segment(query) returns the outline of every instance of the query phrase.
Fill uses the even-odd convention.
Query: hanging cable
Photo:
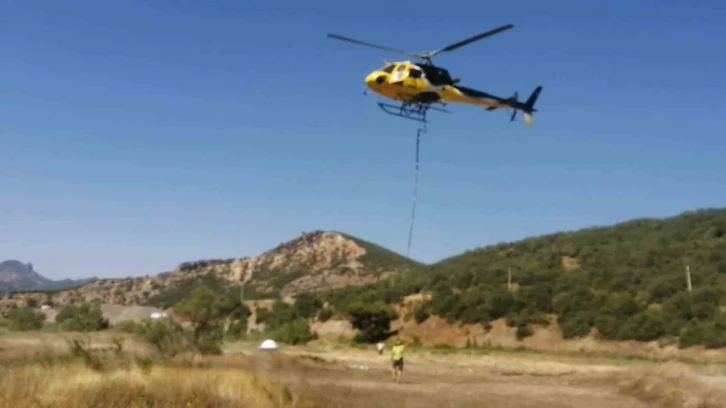
[[[408,257],[410,253],[410,247],[411,247],[413,231],[415,219],[416,205],[418,185],[419,164],[419,160],[420,140],[421,133],[426,133],[427,129],[425,120],[423,128],[419,128],[417,131],[416,141],[415,160],[415,167],[414,190],[412,200],[412,205],[410,225],[408,237],[408,242],[406,256]]]

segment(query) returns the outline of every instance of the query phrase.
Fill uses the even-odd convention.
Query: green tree
[[[223,319],[231,313],[233,309],[233,303],[227,299],[217,297],[213,291],[207,287],[201,287],[194,290],[188,298],[182,300],[174,306],[174,311],[176,315],[188,321],[192,324],[193,334],[192,340],[199,351],[203,354],[218,354],[221,352],[220,345],[224,335],[223,324]]]
[[[250,308],[240,302],[231,312],[229,316],[229,324],[226,333],[227,337],[231,339],[238,339],[246,334],[248,326],[248,319],[251,314]]]
[[[357,342],[372,343],[384,340],[390,335],[390,323],[397,317],[395,311],[388,305],[382,302],[378,302],[371,304],[355,303],[349,310],[350,321],[353,327],[361,331],[356,337]]]

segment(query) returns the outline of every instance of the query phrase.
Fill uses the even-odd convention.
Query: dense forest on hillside
[[[647,341],[665,338],[678,339],[680,346],[701,345],[708,347],[726,347],[726,315],[719,307],[726,302],[726,209],[698,210],[665,219],[638,219],[611,226],[559,233],[481,248],[442,261],[426,269],[371,286],[343,289],[324,295],[343,314],[350,304],[394,303],[403,296],[421,291],[430,291],[434,296],[415,311],[414,318],[421,323],[431,315],[438,315],[452,322],[477,323],[485,325],[492,320],[505,317],[521,338],[530,335],[532,324],[546,324],[546,314],[554,314],[565,338],[585,336],[595,328],[598,335],[607,339]],[[691,269],[692,292],[687,290],[686,265]],[[508,289],[508,271],[512,276],[512,289]]]

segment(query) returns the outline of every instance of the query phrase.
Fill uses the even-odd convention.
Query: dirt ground
[[[591,407],[597,408],[614,407],[620,408],[666,406],[685,406],[671,400],[661,403],[649,395],[642,395],[638,392],[639,382],[635,388],[628,388],[630,376],[636,381],[646,378],[632,374],[649,367],[642,365],[560,361],[545,357],[536,358],[508,355],[438,355],[426,352],[410,352],[406,355],[404,376],[401,383],[392,382],[388,354],[378,355],[375,350],[298,348],[288,347],[278,352],[315,362],[315,368],[304,372],[303,379],[295,370],[275,372],[276,378],[291,384],[301,384],[308,389],[317,388],[326,393],[326,399],[342,407],[387,406],[396,407]],[[248,349],[231,349],[228,354],[258,355],[264,353]]]

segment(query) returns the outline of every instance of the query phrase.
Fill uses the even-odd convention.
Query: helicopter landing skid
[[[432,107],[431,104],[417,102],[413,103],[409,102],[402,103],[401,105],[394,105],[381,102],[378,102],[379,107],[386,113],[392,115],[414,120],[425,124],[428,123],[426,116],[428,110],[432,110],[445,113],[452,113],[444,109]]]

